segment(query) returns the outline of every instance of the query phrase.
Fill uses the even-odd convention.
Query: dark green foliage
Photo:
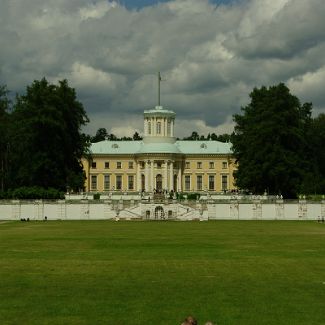
[[[95,143],[106,140],[108,138],[108,134],[106,128],[99,128],[97,131],[95,136],[91,138],[91,142],[94,143]]]
[[[7,96],[8,92],[6,86],[0,86],[0,191],[4,191],[7,186],[8,178],[8,154],[9,144],[8,146],[9,140],[8,132],[9,122],[9,116],[8,112],[10,104],[10,102]]]
[[[231,140],[231,135],[229,134],[225,134],[217,135],[214,133],[212,133],[210,137],[212,141],[213,140],[214,140],[222,142],[230,142]]]
[[[108,134],[106,128],[99,128],[97,131],[95,136],[89,138],[92,143],[94,143],[107,140],[112,141],[130,141],[134,140],[135,141],[142,140],[142,137],[136,131],[133,136],[134,137],[129,137],[125,136],[120,138],[117,137],[113,134]]]
[[[190,200],[196,200],[200,198],[200,194],[198,193],[188,193],[187,195],[187,199]]]
[[[217,135],[214,133],[211,134],[209,133],[206,138],[204,135],[200,135],[195,131],[193,131],[191,135],[188,137],[184,137],[183,140],[187,140],[196,141],[201,140],[199,141],[211,140],[223,142],[229,142],[231,137],[231,135],[229,134],[225,134]]]
[[[46,199],[50,200],[57,199],[64,199],[64,193],[56,189],[52,188],[45,189],[40,187],[34,186],[32,187],[23,187],[17,188],[13,190],[9,190],[5,192],[0,192],[0,199]]]
[[[198,140],[200,139],[200,135],[195,131],[193,131],[191,135],[188,137],[184,137],[183,140]]]
[[[287,198],[295,197],[300,191],[302,181],[308,169],[308,162],[305,157],[308,150],[308,144],[305,134],[311,121],[311,104],[301,105],[297,97],[293,96],[285,85],[281,83],[279,85],[267,88],[263,87],[259,89],[255,88],[250,95],[251,103],[242,109],[242,114],[233,115],[236,123],[235,130],[231,138],[234,154],[239,164],[237,173],[235,175],[237,187],[247,189],[255,193],[262,193],[266,190],[272,194],[282,194]]]
[[[138,140],[142,140],[142,138],[139,134],[138,132],[135,132],[132,138],[133,140],[137,141]]]
[[[96,200],[100,200],[100,193],[96,193],[93,195],[93,199]]]
[[[324,150],[325,142],[325,114],[320,114],[319,116],[311,120],[306,131],[306,135],[308,143],[308,150],[306,153],[306,157],[309,157],[308,162],[307,169],[308,171],[305,175],[301,188],[301,193],[325,193],[325,148]]]
[[[26,95],[18,96],[11,118],[11,127],[10,152],[12,168],[11,177],[11,187],[36,186],[47,188],[52,187],[57,189],[64,190],[68,187],[72,189],[83,188],[83,170],[80,160],[87,150],[87,138],[80,131],[81,126],[89,121],[82,105],[76,98],[75,90],[69,87],[66,80],[60,81],[58,85],[49,84],[44,78],[40,81],[34,81],[32,85],[27,87]]]

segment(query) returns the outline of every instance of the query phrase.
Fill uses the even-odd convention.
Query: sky
[[[302,102],[313,102],[314,116],[325,112],[325,0],[174,0],[170,1],[136,0],[107,1],[102,0],[0,0],[0,85],[6,84],[12,94],[24,94],[27,85],[44,77],[52,84],[66,78],[70,86],[76,89],[78,99],[83,103],[90,120],[84,131],[93,135],[100,126],[118,136],[131,136],[136,131],[143,133],[143,110],[157,106],[157,71],[162,72],[161,105],[177,112],[175,131],[177,137],[189,136],[193,131],[206,135],[213,132],[219,134],[232,132],[234,126],[232,116],[249,103],[249,94],[254,87],[269,86],[284,82]]]

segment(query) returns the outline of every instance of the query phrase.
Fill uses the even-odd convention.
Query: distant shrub
[[[187,195],[187,199],[190,200],[196,200],[200,198],[200,194],[198,193],[190,193]]]
[[[94,201],[95,200],[99,200],[100,198],[100,193],[95,193],[93,196]]]
[[[177,191],[176,196],[176,198],[179,200],[184,200],[185,198],[183,193],[178,193]]]
[[[34,186],[36,187],[23,187],[17,188],[7,193],[7,198],[14,199],[64,199],[64,193],[59,191],[59,190],[52,188],[45,189],[45,188]]]
[[[0,191],[0,199],[7,199],[8,197],[8,192],[2,191]]]

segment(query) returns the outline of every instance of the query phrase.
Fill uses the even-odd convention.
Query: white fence
[[[265,203],[261,200],[256,200],[251,202],[245,203],[233,200],[227,203],[218,203],[215,201],[204,202],[198,201],[190,204],[184,203],[180,203],[175,200],[169,202],[165,201],[159,203],[152,201],[151,202],[138,200],[106,200],[97,202],[92,200],[83,200],[76,202],[71,202],[63,200],[52,202],[45,202],[41,200],[29,201],[16,201],[0,201],[0,220],[21,220],[19,219],[39,220],[81,220],[136,219],[159,219],[196,220],[307,220],[315,220],[325,218],[325,199],[321,202],[308,202],[305,200],[300,200],[299,202],[291,203],[281,200],[270,203]]]

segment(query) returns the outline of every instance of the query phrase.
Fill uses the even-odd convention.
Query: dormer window
[[[118,144],[114,143],[113,145],[112,143],[112,148],[115,149],[119,148]]]
[[[203,142],[200,146],[200,148],[205,149],[207,148],[207,145],[204,143]]]

